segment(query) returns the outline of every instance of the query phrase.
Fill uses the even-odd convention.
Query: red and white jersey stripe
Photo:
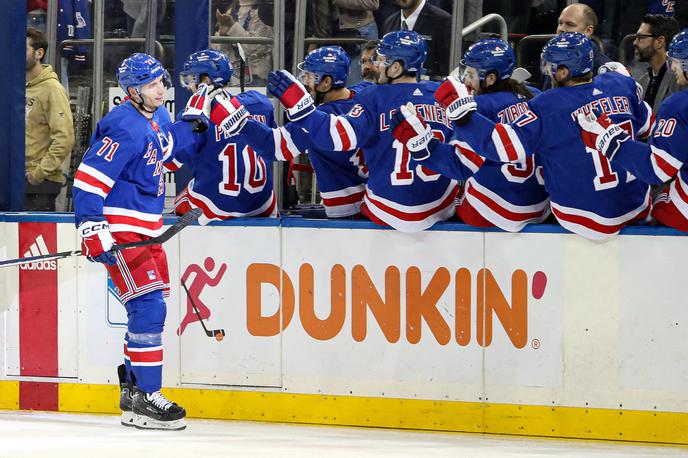
[[[103,213],[110,226],[111,232],[134,232],[152,237],[156,237],[162,233],[163,221],[161,214],[146,213],[124,208],[107,206],[103,208]]]
[[[114,185],[114,181],[106,175],[98,170],[82,162],[79,166],[75,174],[73,186],[89,193],[95,194],[105,199]]]
[[[671,201],[684,217],[688,218],[688,186],[681,172],[670,185],[669,194]]]
[[[425,204],[413,206],[407,206],[375,195],[370,188],[367,188],[364,200],[367,207],[374,216],[390,226],[402,232],[412,233],[427,229],[437,222],[447,220],[455,214],[455,200],[459,187],[455,180],[451,180],[445,192],[439,199]]]
[[[456,148],[456,153],[461,163],[474,173],[476,173],[484,163],[485,159],[474,151],[467,143],[457,140],[453,140],[448,143]]]
[[[272,129],[274,142],[275,159],[282,161],[290,161],[302,153],[296,146],[292,139],[291,135],[288,130],[283,127]]]
[[[601,216],[589,211],[559,205],[551,201],[551,208],[553,213],[562,226],[572,232],[593,240],[605,240],[617,235],[624,226],[637,221],[642,221],[647,219],[651,210],[650,189],[648,188],[643,204],[627,213],[613,218],[609,218]]]
[[[683,164],[682,162],[664,150],[650,144],[651,152],[650,161],[655,175],[664,182],[667,182],[677,175]]]
[[[509,124],[496,123],[491,137],[501,162],[507,163],[512,162],[525,162],[526,156],[526,152],[524,147],[517,134]]]
[[[345,117],[341,116],[329,115],[330,127],[330,133],[334,146],[334,151],[349,151],[357,148],[357,138],[354,129]]]
[[[205,225],[212,221],[219,221],[232,218],[247,217],[278,217],[278,212],[274,192],[271,192],[266,201],[258,207],[248,212],[230,212],[222,210],[215,205],[212,200],[204,195],[197,192],[193,189],[194,181],[193,179],[187,187],[188,191],[188,198],[192,206],[201,208],[204,211],[198,221],[200,225]]]
[[[320,193],[327,217],[338,218],[350,216],[359,213],[361,204],[363,201],[365,193],[365,183],[355,186],[335,191]]]
[[[534,224],[543,222],[550,214],[549,198],[537,203],[530,205],[515,205],[509,202],[487,188],[479,184],[475,178],[472,177],[467,180],[465,187],[464,199],[488,221],[498,227],[509,232],[519,232],[528,224]]]
[[[646,139],[650,135],[653,130],[655,125],[656,119],[651,107],[647,103],[643,101],[642,103],[647,111],[647,115],[644,124],[639,128],[635,134],[637,138],[641,139]]]

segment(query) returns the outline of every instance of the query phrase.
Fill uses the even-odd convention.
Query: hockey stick
[[[184,281],[180,279],[181,284],[186,292],[187,296],[191,300],[192,307],[203,329],[208,337],[213,337],[219,341],[223,340],[225,334],[225,330],[221,328],[222,329],[212,330],[212,331],[207,329],[193,298],[190,294],[188,289]]]
[[[178,221],[159,236],[144,241],[115,245],[111,248],[110,252],[124,250],[132,248],[165,243],[187,226],[191,224],[199,218],[203,211],[199,208],[195,208],[180,217]],[[25,264],[38,261],[42,261],[56,259],[61,259],[69,257],[82,255],[81,249],[72,251],[66,251],[57,253],[0,261],[0,268]]]
[[[239,78],[240,84],[240,90],[242,93],[245,92],[245,75],[246,57],[243,48],[240,43],[236,44],[238,54],[240,58],[240,74]]]

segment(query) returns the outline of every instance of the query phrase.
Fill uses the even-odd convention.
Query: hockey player
[[[121,388],[122,424],[151,429],[185,429],[185,410],[161,394],[163,353],[162,334],[166,313],[166,307],[163,297],[169,294],[169,277],[166,255],[160,244],[110,253],[113,244],[143,241],[162,233],[164,194],[163,163],[170,158],[172,144],[169,137],[170,117],[163,105],[164,85],[169,76],[158,60],[146,54],[136,53],[125,59],[117,69],[117,81],[129,97],[98,122],[89,147],[74,177],[74,201],[77,230],[82,239],[81,248],[91,261],[104,263],[113,281],[120,300],[126,308],[128,319],[124,346],[125,374]],[[136,382],[133,386],[132,372]]]
[[[672,181],[655,199],[652,214],[658,223],[688,232],[688,152],[685,147],[688,142],[688,117],[685,110],[688,104],[688,28],[673,37],[668,49],[669,65],[681,90],[675,93],[661,104],[657,116],[657,123],[651,135],[649,144],[633,141],[622,127],[611,122],[608,116],[602,113],[598,119],[594,114],[579,115],[579,123],[583,129],[583,139],[587,146],[598,150],[608,158],[613,165],[621,167],[648,184],[659,184]]]
[[[527,224],[543,222],[549,214],[549,198],[542,183],[541,168],[536,166],[534,156],[528,156],[524,164],[504,164],[487,160],[476,154],[465,144],[455,141],[448,144],[436,145],[431,154],[419,163],[453,179],[466,180],[462,201],[457,208],[457,215],[467,224],[479,227],[497,226],[507,231],[518,232]],[[488,39],[476,43],[467,50],[462,61],[463,81],[476,96],[477,112],[494,122],[511,123],[528,110],[528,100],[541,91],[511,79],[516,60],[514,51],[509,44],[499,39]],[[404,142],[404,128],[392,128],[399,141]],[[397,113],[395,127],[404,119],[403,114]],[[418,157],[413,151],[413,147],[409,145],[414,158]],[[415,131],[408,138],[414,137]]]
[[[316,176],[326,214],[330,218],[350,217],[358,214],[363,200],[368,173],[361,149],[354,149],[344,153],[337,151],[326,151],[315,146],[309,134],[305,132],[295,123],[290,123],[281,128],[271,129],[260,123],[250,119],[241,130],[241,136],[260,154],[271,160],[277,159],[290,161],[299,154],[307,151]],[[327,46],[311,51],[299,66],[301,73],[298,77],[312,96],[319,109],[325,113],[336,115],[346,115],[355,104],[353,100],[354,91],[346,87],[350,64],[349,58],[344,50],[338,46]],[[356,87],[363,89],[371,83],[361,83]]]
[[[529,155],[536,154],[543,168],[545,187],[551,198],[551,209],[562,226],[573,232],[588,238],[602,240],[617,234],[623,226],[647,218],[650,210],[649,187],[613,164],[597,151],[586,147],[581,139],[576,121],[577,114],[598,108],[634,135],[640,137],[648,135],[653,121],[651,110],[641,98],[632,79],[615,72],[607,72],[592,79],[592,64],[593,48],[588,38],[577,32],[565,32],[554,37],[543,49],[542,59],[544,72],[552,79],[554,88],[531,100],[527,111],[512,123],[496,123],[475,112],[475,101],[461,82],[450,77],[436,93],[439,102],[447,107],[447,116],[455,122],[456,137],[489,159],[509,163],[524,163]]]
[[[204,211],[198,222],[206,225],[209,221],[240,217],[260,216],[276,217],[278,213],[272,183],[272,174],[269,165],[252,149],[241,135],[230,136],[208,118],[208,112],[213,93],[221,91],[231,81],[232,67],[226,55],[216,50],[208,49],[191,54],[184,63],[184,68],[180,75],[182,85],[196,94],[190,100],[181,117],[172,127],[175,147],[174,163],[176,167],[186,162],[191,166],[194,177],[182,193],[183,199],[177,199],[176,212],[182,214],[194,207],[199,207]],[[247,91],[236,96],[249,112],[251,118],[263,126],[275,127],[273,106],[265,96],[256,91]],[[190,121],[201,121],[203,133],[194,132]]]
[[[451,128],[443,110],[435,104],[433,96],[438,83],[418,80],[422,72],[422,65],[427,53],[424,38],[412,31],[395,31],[384,36],[377,48],[378,64],[381,68],[380,85],[372,86],[362,91],[353,98],[356,103],[346,115],[333,115],[316,108],[312,98],[300,82],[285,70],[270,73],[268,90],[281,101],[290,119],[307,133],[317,148],[329,151],[350,151],[359,148],[364,150],[369,172],[361,213],[378,224],[387,225],[404,232],[416,232],[429,228],[438,221],[446,220],[454,214],[454,200],[459,188],[456,181],[442,176],[421,166],[411,169],[408,149],[394,138],[390,129],[390,120],[399,106],[410,100],[432,128],[435,135],[442,140],[451,135]],[[225,122],[230,128],[237,123]]]

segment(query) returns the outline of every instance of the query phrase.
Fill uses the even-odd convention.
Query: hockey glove
[[[116,260],[112,253],[108,252],[113,247],[114,241],[109,229],[109,224],[105,221],[86,221],[79,226],[77,230],[82,238],[81,247],[82,254],[86,255],[89,261],[96,262],[112,265],[116,264]]]
[[[248,111],[236,97],[232,97],[226,90],[224,90],[214,98],[213,105],[211,112],[210,119],[212,123],[218,126],[229,136],[235,135],[239,133],[248,119],[250,115]]]
[[[189,99],[181,117],[182,121],[190,122],[195,125],[193,130],[197,132],[204,132],[208,129],[211,107],[211,103],[215,95],[221,92],[222,88],[214,88],[205,84],[199,84],[198,88],[194,95]]]
[[[630,135],[621,127],[613,123],[605,113],[600,114],[591,111],[587,114],[580,112],[577,116],[578,123],[582,129],[582,139],[584,143],[588,148],[595,149],[602,153],[611,161],[622,143],[630,139]]]
[[[435,92],[434,96],[438,103],[446,109],[447,115],[450,120],[456,121],[465,117],[473,112],[477,109],[477,104],[468,87],[455,76],[449,76],[439,87]]]
[[[272,95],[278,98],[286,110],[288,117],[292,122],[303,118],[310,114],[315,108],[314,102],[311,96],[304,86],[295,77],[285,70],[280,70],[276,72],[270,72],[268,76],[268,92]]]
[[[409,150],[412,158],[417,161],[421,161],[427,159],[430,155],[437,141],[434,136],[432,131],[425,121],[416,114],[413,104],[409,102],[405,105],[402,105],[392,118],[390,128],[391,126],[392,135]]]
[[[601,74],[609,72],[615,72],[631,78],[631,75],[626,67],[622,63],[618,62],[610,61],[600,66],[598,70],[598,74]]]

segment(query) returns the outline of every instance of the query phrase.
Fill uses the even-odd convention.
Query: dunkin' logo
[[[464,267],[454,271],[441,267],[429,274],[414,266],[403,272],[396,266],[386,267],[383,285],[374,283],[364,266],[356,265],[349,271],[342,265],[334,265],[329,272],[330,296],[329,316],[316,315],[314,299],[315,275],[313,266],[307,263],[301,265],[298,274],[298,297],[296,297],[293,279],[276,265],[255,263],[248,266],[246,274],[247,331],[253,336],[273,336],[288,328],[298,308],[298,318],[305,332],[316,340],[330,340],[344,332],[350,332],[354,340],[360,342],[365,340],[371,326],[377,326],[388,342],[395,343],[403,338],[413,345],[424,339],[432,338],[442,345],[452,342],[465,347],[475,340],[482,348],[491,345],[495,326],[501,326],[514,348],[524,348],[528,343],[528,301],[541,299],[546,291],[547,275],[539,270],[530,276],[519,268],[512,273],[509,298],[488,268],[474,272]],[[262,293],[267,285],[283,291],[281,309],[268,316],[263,314]],[[449,322],[438,308],[438,304],[447,291],[454,289],[453,307],[445,313],[452,318]],[[348,313],[351,328],[345,330],[343,326]],[[432,336],[422,335],[424,321]],[[533,338],[532,348],[539,348],[539,341]],[[402,274],[405,278],[403,291],[401,285]]]
[[[23,257],[31,257],[51,254],[50,253],[45,242],[43,235],[39,234],[29,248],[23,255]],[[45,260],[19,265],[20,269],[25,270],[57,270],[57,260]]]

